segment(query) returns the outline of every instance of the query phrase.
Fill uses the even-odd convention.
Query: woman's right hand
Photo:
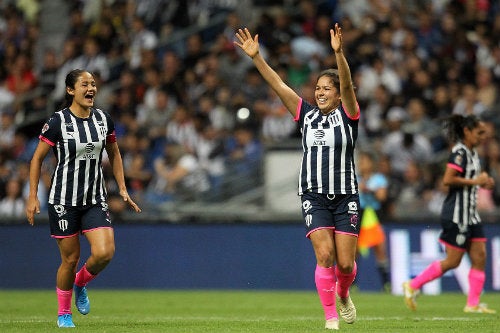
[[[30,225],[34,225],[34,213],[39,214],[40,212],[40,203],[37,197],[38,196],[29,196],[26,203],[26,213],[27,219]]]
[[[259,53],[259,49],[258,34],[253,37],[253,39],[247,27],[243,29],[238,29],[235,35],[240,42],[234,41],[234,44],[238,46],[252,59]]]

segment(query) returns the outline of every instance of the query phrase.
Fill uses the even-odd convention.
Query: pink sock
[[[72,314],[71,309],[72,294],[73,290],[72,289],[68,290],[62,290],[56,287],[57,298],[58,302],[58,315],[68,314]]]
[[[337,284],[337,294],[342,298],[346,298],[349,294],[349,288],[352,284],[356,276],[357,272],[357,266],[356,262],[354,262],[354,266],[352,272],[350,273],[341,273],[337,266],[335,266],[335,273],[338,281]]]
[[[80,287],[83,287],[97,276],[92,274],[87,270],[86,265],[84,265],[76,275],[74,284]]]
[[[485,273],[486,272],[471,268],[468,275],[469,285],[469,291],[467,301],[467,306],[477,306],[479,303],[480,295],[483,289],[485,280]]]
[[[335,293],[335,284],[336,284],[334,271],[333,267],[325,268],[317,265],[315,272],[315,280],[316,286],[320,300],[324,310],[326,320],[333,318],[339,318],[336,310]]]
[[[417,276],[410,281],[410,287],[413,289],[419,289],[425,284],[428,282],[433,280],[439,277],[443,274],[440,261],[436,260],[437,261],[432,262],[428,267]]]

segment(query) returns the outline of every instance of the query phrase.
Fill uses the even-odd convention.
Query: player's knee
[[[113,257],[115,252],[115,248],[110,246],[93,251],[93,254],[95,261],[102,265],[102,264],[106,264],[110,262],[111,261]]]
[[[339,261],[338,263],[337,261],[337,267],[340,272],[344,274],[349,274],[353,271],[354,267],[354,262],[343,261]]]
[[[326,249],[320,249],[316,251],[316,258],[319,265],[325,267],[329,267],[333,266],[333,256],[331,252]]]

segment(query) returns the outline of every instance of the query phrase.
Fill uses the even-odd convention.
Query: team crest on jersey
[[[60,217],[61,217],[67,213],[67,212],[64,206],[58,204],[53,206],[55,211],[59,218]]]
[[[358,206],[356,202],[354,201],[352,201],[348,203],[348,213],[351,214],[357,214],[358,212]]]
[[[338,112],[334,112],[329,115],[328,116],[328,120],[329,124],[333,127],[341,125],[341,118]]]
[[[107,130],[103,122],[104,121],[97,121],[97,125],[99,126],[99,129],[101,136],[106,136],[107,132]]]
[[[73,132],[74,131],[73,124],[72,122],[67,122],[64,124],[66,128],[66,131],[71,132]]]

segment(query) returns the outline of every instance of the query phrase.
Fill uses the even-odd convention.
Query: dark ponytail
[[[460,141],[464,139],[464,128],[471,130],[475,128],[480,124],[480,120],[477,116],[473,115],[464,116],[460,115],[452,115],[444,120],[443,128],[444,128],[447,137],[451,142],[455,142]]]

